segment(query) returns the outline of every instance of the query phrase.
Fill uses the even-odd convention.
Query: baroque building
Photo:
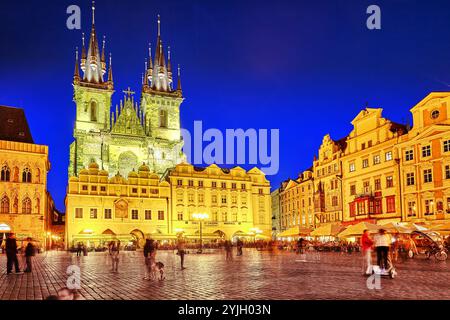
[[[280,204],[280,224],[282,232],[287,230],[287,229],[295,227],[304,228],[314,227],[314,187],[313,172],[309,169],[300,174],[296,180],[290,179],[283,182],[279,190]]]
[[[149,166],[150,170],[161,176],[170,168],[183,161],[185,157],[182,151],[183,142],[180,131],[180,106],[183,101],[179,67],[177,88],[173,89],[173,71],[170,50],[166,59],[162,42],[160,20],[158,16],[158,29],[154,59],[150,50],[139,102],[134,99],[135,92],[128,88],[119,104],[112,108],[112,97],[115,91],[114,86],[111,53],[109,57],[109,64],[107,69],[105,46],[105,38],[100,51],[97,37],[95,21],[95,7],[92,6],[92,23],[89,41],[86,50],[84,34],[80,61],[77,49],[73,82],[76,117],[73,135],[74,141],[70,147],[69,177],[78,175],[82,169],[87,168],[93,160],[112,177],[119,173],[125,177],[143,163]]]
[[[393,122],[383,117],[381,108],[364,108],[351,122],[353,129],[347,136],[339,140],[332,140],[330,135],[325,135],[313,163],[312,175],[314,200],[314,226],[339,222],[345,225],[365,221],[381,224],[392,222],[411,222],[429,224],[437,224],[449,221],[450,215],[450,92],[432,92],[411,109],[413,123],[412,127]],[[279,191],[281,232],[293,226],[300,226],[301,198],[310,196],[307,192],[299,188],[301,181],[290,179],[282,183]]]
[[[0,239],[4,239],[6,234],[14,232],[20,244],[28,237],[35,239],[41,248],[45,247],[47,239],[46,233],[48,229],[47,215],[50,210],[51,198],[47,191],[47,174],[50,169],[50,163],[48,157],[48,146],[35,144],[32,137],[23,109],[10,107],[0,106],[0,156]]]

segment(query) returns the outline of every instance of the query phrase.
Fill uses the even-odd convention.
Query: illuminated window
[[[390,151],[388,152],[386,152],[385,156],[385,160],[388,161],[392,160],[392,152]]]
[[[386,179],[386,187],[389,188],[394,187],[394,185],[393,176],[387,176]]]
[[[413,173],[407,173],[406,176],[406,182],[407,186],[410,186],[415,184],[415,174]]]
[[[83,208],[76,208],[75,211],[75,218],[83,218]]]
[[[31,199],[27,197],[22,202],[22,213],[25,214],[31,214],[32,210],[32,206]]]
[[[0,181],[10,181],[10,170],[8,166],[6,165],[5,164],[2,168],[1,173],[1,177]]]
[[[10,202],[8,197],[6,196],[4,196],[1,200],[0,209],[0,213],[6,214],[9,213],[10,207]]]
[[[167,110],[161,109],[159,112],[159,121],[160,127],[166,128],[168,124],[167,123]]]
[[[405,153],[405,159],[406,161],[410,161],[414,159],[414,154],[413,150],[407,150]]]
[[[24,169],[22,173],[22,182],[29,183],[33,182],[32,181],[32,176],[31,171],[28,167]]]
[[[429,183],[432,182],[433,178],[432,180],[432,169],[426,169],[423,171],[424,177],[424,181],[425,183]]]
[[[422,157],[427,157],[431,156],[431,146],[429,145],[427,146],[423,146],[422,149]]]

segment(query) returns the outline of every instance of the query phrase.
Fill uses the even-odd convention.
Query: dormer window
[[[437,119],[438,118],[440,114],[439,110],[433,110],[430,115],[431,115],[432,120],[433,119]]]

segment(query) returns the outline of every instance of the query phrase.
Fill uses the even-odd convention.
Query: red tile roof
[[[24,110],[20,108],[9,107],[5,106],[0,106],[0,140],[12,141],[19,142],[30,143],[34,143],[28,124],[26,119]]]

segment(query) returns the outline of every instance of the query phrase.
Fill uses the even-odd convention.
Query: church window
[[[90,120],[93,122],[97,122],[97,103],[95,101],[91,101],[90,112]]]
[[[107,219],[112,219],[112,209],[105,209],[105,211],[104,218]]]
[[[4,165],[1,170],[1,181],[10,181],[10,170],[8,166],[6,165]]]
[[[95,208],[91,208],[90,211],[90,219],[97,219],[97,209]]]
[[[433,110],[431,113],[431,117],[432,119],[436,119],[438,118],[440,114],[439,110]]]
[[[32,208],[31,199],[27,197],[22,201],[22,213],[25,214],[31,214]]]
[[[32,179],[32,177],[31,170],[29,168],[25,168],[22,173],[22,182],[31,183]]]
[[[76,208],[75,211],[75,218],[83,218],[83,208]]]
[[[167,110],[161,109],[159,112],[159,121],[160,127],[166,128],[167,126]]]
[[[1,200],[0,213],[5,213],[3,214],[9,213],[10,206],[10,202],[8,197],[6,196],[4,196]]]

